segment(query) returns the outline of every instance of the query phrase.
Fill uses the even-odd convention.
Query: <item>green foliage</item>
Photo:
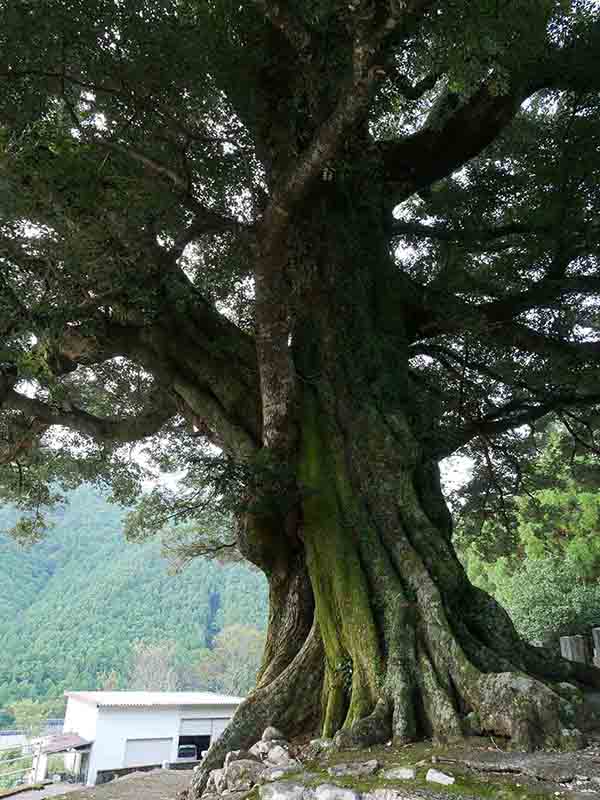
[[[197,662],[194,669],[194,675],[199,689],[243,696],[247,694],[255,684],[256,677],[261,661],[264,644],[264,633],[248,625],[236,624],[224,628],[217,636],[212,650],[206,649],[200,651],[196,654]]]
[[[241,623],[263,629],[266,621],[266,585],[262,574],[239,564],[225,565],[199,559],[177,575],[169,574],[169,563],[162,558],[159,541],[126,545],[122,536],[124,512],[87,486],[69,494],[69,505],[59,507],[52,515],[53,529],[50,538],[25,550],[1,534],[12,525],[17,512],[9,507],[0,512],[0,604],[9,611],[0,617],[0,705],[13,706],[17,700],[57,698],[66,690],[112,688],[127,688],[137,642],[153,647],[166,640],[175,642],[177,673],[189,680],[195,655],[222,628]]]
[[[14,722],[15,722],[13,714],[9,710],[5,708],[0,708],[0,729],[5,729],[14,727]],[[3,704],[5,701],[5,695],[0,700]]]
[[[140,641],[133,644],[132,652],[132,662],[130,675],[127,679],[127,688],[134,691],[174,691],[181,687],[186,677],[177,675],[176,660],[176,643],[172,641],[165,641],[149,644]]]
[[[530,640],[551,640],[562,634],[581,632],[600,622],[600,494],[598,487],[599,457],[587,451],[573,452],[565,430],[552,428],[546,434],[540,449],[527,467],[527,477],[522,493],[503,496],[504,517],[489,515],[475,531],[467,509],[460,513],[456,541],[472,581],[495,595],[510,613],[519,631]],[[467,496],[473,489],[472,485],[464,491]],[[476,475],[472,482],[476,487],[479,481]]]
[[[52,717],[57,718],[64,717],[65,703],[62,697],[45,701],[41,701],[29,699],[20,700],[12,704],[11,709],[17,729],[25,731],[28,736],[38,736],[42,731],[46,720]]]
[[[25,770],[30,769],[32,765],[32,755],[23,755],[20,748],[0,750],[0,790],[5,789],[9,789],[16,785],[18,779],[22,778]]]
[[[520,633],[530,641],[555,642],[558,636],[579,633],[589,633],[590,626],[600,624],[600,583],[596,581],[589,583],[584,582],[575,562],[549,556],[527,557],[516,566],[509,567],[506,559],[502,558],[493,564],[480,564],[472,570],[471,558],[468,562],[470,578],[475,582],[491,591],[509,613]]]

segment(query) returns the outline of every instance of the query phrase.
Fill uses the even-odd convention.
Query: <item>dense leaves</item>
[[[460,492],[464,504],[458,506],[457,545],[466,563],[469,575],[474,582],[493,593],[508,610],[521,633],[531,640],[550,641],[568,633],[588,633],[590,626],[600,624],[600,554],[598,536],[600,521],[600,495],[598,488],[600,461],[597,453],[581,447],[573,449],[572,439],[564,428],[550,428],[543,437],[524,439],[520,446],[528,455],[517,483],[487,481],[476,471],[471,481]],[[475,494],[483,481],[490,485],[490,490],[484,498]]]
[[[385,331],[404,326],[412,383],[433,429],[422,432],[433,453],[442,456],[469,442],[481,450],[509,429],[566,407],[583,416],[598,402],[595,349],[599,193],[597,80],[592,66],[600,29],[595,3],[510,0],[500,8],[496,2],[418,3],[405,19],[392,2],[387,14],[376,4],[292,3],[287,11],[260,3],[132,2],[48,0],[19,10],[10,5],[2,11],[2,82],[1,280],[3,390],[1,483],[7,496],[39,509],[52,499],[45,488],[51,480],[68,486],[83,478],[110,483],[122,499],[132,500],[143,478],[126,445],[159,431],[173,443],[169,466],[192,471],[200,435],[248,462],[260,436],[255,359],[249,342],[212,316],[211,305],[235,321],[239,331],[255,332],[253,283],[258,230],[298,159],[298,181],[315,181],[315,166],[299,165],[313,140],[321,159],[331,145],[318,124],[346,113],[344,92],[354,91],[374,141],[373,162],[359,169],[384,169],[393,213],[384,224],[397,255],[399,282],[380,311]],[[366,101],[357,86],[347,88],[349,32],[372,37],[381,65]],[[350,190],[357,162],[334,150],[331,174]],[[166,448],[152,444],[144,465],[163,465]],[[39,512],[22,534],[41,535],[44,523]],[[180,337],[194,350],[174,352],[169,337]],[[400,375],[393,374],[388,392],[392,402]],[[190,475],[189,492],[198,492],[198,474]],[[475,119],[489,112],[490,130]],[[38,405],[22,397],[34,390]],[[371,342],[373,352],[391,343]]]

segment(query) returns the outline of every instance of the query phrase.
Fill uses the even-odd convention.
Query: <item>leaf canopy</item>
[[[53,500],[47,485],[71,486],[83,479],[110,482],[121,500],[131,500],[150,466],[187,471],[189,492],[207,477],[205,441],[222,449],[225,472],[238,482],[240,462],[270,469],[263,453],[260,337],[254,286],[262,265],[259,244],[292,229],[307,205],[331,182],[342,191],[357,170],[371,170],[382,192],[381,226],[397,267],[380,328],[402,338],[397,358],[404,359],[431,427],[420,434],[435,459],[467,446],[486,452],[519,440],[521,428],[554,413],[567,414],[577,435],[590,438],[600,401],[598,336],[600,168],[599,81],[600,8],[591,0],[453,0],[374,0],[290,2],[207,0],[38,0],[0,8],[0,483],[4,496],[36,508]],[[346,157],[344,144],[357,129],[368,132],[364,163]],[[296,278],[288,275],[278,289],[293,319]]]

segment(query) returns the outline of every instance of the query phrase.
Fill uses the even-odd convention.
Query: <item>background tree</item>
[[[180,688],[180,681],[175,662],[175,656],[176,646],[174,642],[162,641],[154,643],[138,642],[133,646],[131,670],[128,681],[128,689],[135,691],[174,691]]]
[[[575,442],[565,427],[551,426],[540,434],[523,437],[515,445],[521,452],[512,452],[512,464],[519,467],[518,473],[506,468],[490,472],[486,462],[477,464],[472,480],[459,491],[455,541],[472,581],[495,596],[509,612],[519,632],[531,640],[543,640],[556,646],[559,635],[589,632],[589,627],[600,622],[599,554],[598,531],[600,523],[599,451]],[[480,492],[485,484],[487,492]]]
[[[173,532],[165,532],[166,558],[160,540],[123,542],[123,524],[126,512],[86,485],[65,494],[65,501],[47,513],[51,536],[33,546],[24,547],[2,534],[19,516],[13,506],[0,509],[0,641],[0,701],[5,708],[22,699],[46,700],[63,697],[64,690],[126,689],[131,666],[133,644],[138,640],[152,644],[168,639],[177,643],[176,668],[180,677],[187,668],[189,679],[195,655],[222,628],[241,623],[264,629],[267,621],[267,584],[261,572],[243,563],[220,564],[216,559],[197,559],[176,574],[171,574],[172,559],[186,559],[196,533],[186,530],[173,554]]]
[[[483,730],[512,737],[521,748],[561,743],[572,696],[564,682],[599,685],[597,671],[554,659],[523,642],[498,604],[468,581],[451,545],[451,522],[439,485],[438,460],[473,441],[488,455],[493,438],[566,409],[579,437],[598,407],[597,274],[598,230],[598,11],[594,2],[436,0],[323,2],[140,0],[129,2],[48,0],[23,9],[9,5],[1,10],[2,234],[2,478],[5,494],[31,509],[20,535],[34,535],[53,496],[47,482],[110,481],[117,499],[132,498],[140,486],[142,467],[131,463],[131,444],[146,441],[149,463],[185,471],[178,496],[162,492],[163,518],[201,519],[211,498],[237,519],[236,546],[270,581],[270,619],[259,683],[204,764],[211,769],[228,750],[246,746],[271,722],[291,736],[317,729],[345,744],[461,734],[463,714],[477,710]]]
[[[0,729],[6,729],[14,727],[14,717],[7,708],[0,709]]]
[[[60,718],[64,716],[65,706],[64,698],[57,698],[49,701],[39,701],[27,699],[20,700],[12,705],[10,709],[15,721],[15,725],[17,729],[25,732],[28,737],[41,735],[48,718]]]
[[[245,625],[234,625],[223,629],[215,638],[212,649],[205,649],[197,652],[197,662],[194,667],[194,677],[197,690],[211,691],[238,696],[244,696],[250,692],[255,685],[257,676],[261,663],[265,637],[263,632]]]

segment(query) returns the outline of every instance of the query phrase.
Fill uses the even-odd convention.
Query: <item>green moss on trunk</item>
[[[334,459],[325,415],[321,413],[315,394],[309,390],[304,391],[299,476],[302,491],[303,531],[307,563],[315,598],[316,614],[325,648],[327,672],[324,735],[333,735],[343,717],[342,727],[348,727],[371,712],[381,692],[383,670],[379,639],[370,599],[370,588],[367,583],[354,533],[345,518],[339,490],[345,479]]]

